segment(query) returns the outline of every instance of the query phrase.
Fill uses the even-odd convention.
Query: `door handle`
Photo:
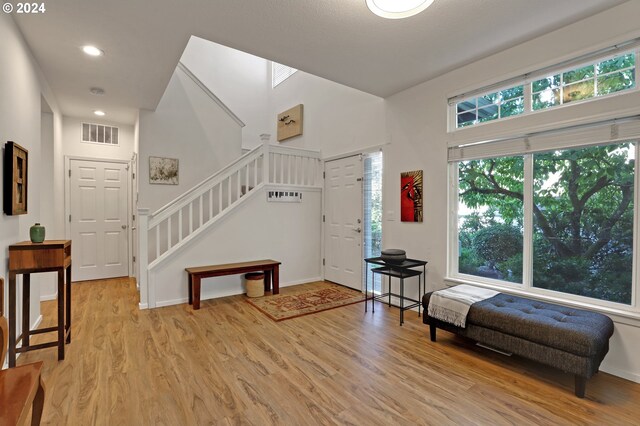
[[[361,228],[359,227],[357,228],[355,228],[354,231],[358,233],[361,233]]]
[[[127,228],[127,225],[122,225],[121,227],[123,230]]]

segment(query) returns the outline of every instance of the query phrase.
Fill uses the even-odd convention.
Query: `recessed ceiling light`
[[[99,110],[95,110],[94,113],[97,116],[104,116],[107,114],[103,111]]]
[[[90,45],[86,45],[82,47],[83,52],[88,55],[90,56],[94,56],[95,57],[104,55],[104,51],[94,46]]]
[[[94,95],[101,96],[105,94],[105,93],[104,89],[97,87],[93,87],[91,88],[90,89],[90,93]]]
[[[384,18],[393,19],[397,19],[409,17],[418,14],[430,6],[435,0],[366,0],[368,8],[375,14]]]

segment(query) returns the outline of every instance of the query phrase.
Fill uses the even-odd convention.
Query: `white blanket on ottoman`
[[[433,292],[429,300],[428,315],[433,318],[449,323],[462,328],[466,327],[466,318],[471,305],[477,302],[496,296],[499,292],[487,289],[466,285],[458,285],[453,287]]]

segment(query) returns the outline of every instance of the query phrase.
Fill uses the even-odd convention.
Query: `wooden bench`
[[[281,262],[269,259],[265,260],[246,262],[185,268],[188,275],[188,299],[194,310],[200,309],[201,289],[201,279],[220,276],[240,274],[251,272],[262,271],[265,275],[265,291],[272,291],[272,294],[279,294],[279,266]]]

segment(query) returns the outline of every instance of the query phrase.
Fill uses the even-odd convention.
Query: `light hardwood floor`
[[[58,425],[113,425],[280,424],[295,425],[318,424],[437,424],[546,424],[638,424],[640,417],[640,386],[601,372],[587,384],[587,399],[581,400],[573,396],[573,377],[521,359],[505,357],[477,347],[441,330],[437,344],[429,341],[428,330],[414,312],[406,312],[404,326],[399,326],[398,310],[378,304],[375,314],[364,312],[362,303],[277,323],[263,315],[239,296],[203,301],[201,310],[195,312],[187,304],[145,311],[138,310],[135,284],[128,279],[73,283],[73,342],[67,346],[67,359],[58,363],[55,348],[27,353],[19,358],[18,365],[43,359],[46,394],[43,423]],[[44,325],[53,323],[55,302],[44,302]]]

